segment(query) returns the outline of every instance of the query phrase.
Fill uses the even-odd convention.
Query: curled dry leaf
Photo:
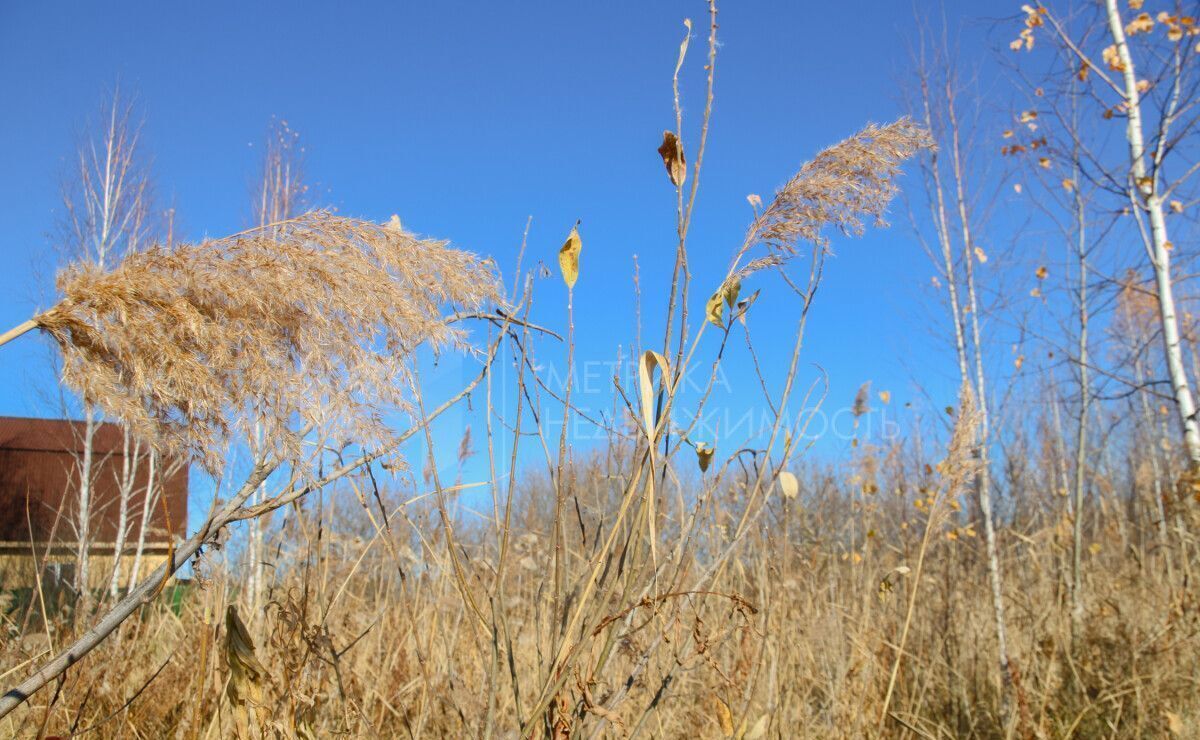
[[[799,483],[797,477],[789,471],[781,471],[778,480],[781,494],[787,499],[795,499],[799,492]]]
[[[663,134],[663,140],[658,150],[662,158],[670,180],[677,188],[682,186],[686,178],[687,168],[682,143],[673,131],[665,130]]]
[[[1142,12],[1126,25],[1125,30],[1128,35],[1132,36],[1141,33],[1148,33],[1154,28],[1154,20],[1149,13]]]
[[[746,316],[750,308],[757,300],[760,294],[761,290],[755,290],[748,298],[742,299],[737,302],[737,319],[746,327]]]
[[[1103,50],[1102,55],[1103,61],[1114,71],[1124,71],[1124,64],[1122,61],[1116,45],[1110,45]]]
[[[712,461],[715,452],[715,448],[711,447],[707,443],[701,442],[695,445],[698,465],[702,473],[707,471]]]
[[[685,58],[689,44],[692,30],[692,22],[690,18],[685,18],[683,22],[687,31],[681,43],[677,63],[674,74],[677,79]]]
[[[661,381],[668,394],[670,393],[669,382],[669,367],[666,359],[662,354],[652,351],[645,351],[639,361],[639,387],[642,406],[643,422],[647,437],[652,441],[656,439],[661,422],[656,423],[654,417],[654,386],[653,377],[655,369],[659,370]]]
[[[769,714],[763,714],[742,736],[742,740],[759,740],[765,736],[769,725]]]
[[[257,658],[253,641],[239,616],[235,605],[231,604],[227,607],[226,617],[225,656],[230,675],[226,691],[231,703],[236,707],[244,707],[248,704],[255,705],[261,701],[261,684],[266,675],[266,671]]]
[[[723,737],[731,737],[734,733],[733,719],[728,705],[721,698],[714,696],[712,703],[714,718],[720,728]]]
[[[578,231],[579,221],[572,228],[566,241],[559,251],[559,262],[564,281],[569,289],[573,289],[579,275],[579,260],[582,244]]]
[[[740,274],[735,274],[726,280],[710,298],[706,305],[706,319],[716,326],[724,328],[724,309],[727,304],[731,309],[737,305],[741,284]]]

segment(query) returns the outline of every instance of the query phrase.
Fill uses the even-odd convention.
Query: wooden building
[[[78,548],[77,528],[80,478],[84,453],[84,421],[0,417],[0,588],[6,589],[32,585],[27,582],[37,567],[58,566],[57,575],[69,567]],[[118,528],[121,482],[126,462],[123,430],[113,423],[99,423],[93,437],[92,488],[89,527],[90,553],[95,557],[90,582],[108,578],[111,573]],[[154,484],[160,500],[152,500],[147,519],[144,556],[151,555],[150,566],[156,565],[174,538],[186,536],[188,473],[187,465],[158,462]],[[131,464],[136,468],[127,508],[128,514],[124,552],[131,554],[139,541],[150,466],[148,452],[143,451]]]

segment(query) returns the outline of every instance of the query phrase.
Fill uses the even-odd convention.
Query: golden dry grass
[[[763,737],[864,737],[873,735],[915,575],[896,568],[915,562],[928,509],[919,499],[943,483],[915,457],[869,497],[852,477],[816,470],[803,475],[802,507],[772,501],[767,525],[754,533],[712,590],[719,598],[683,596],[648,602],[604,598],[601,611],[619,624],[618,638],[602,674],[572,676],[565,692],[578,736],[719,737],[723,701],[735,725],[752,731],[765,716]],[[273,536],[275,575],[264,611],[250,626],[263,670],[261,722],[281,737],[477,737],[494,717],[494,737],[513,737],[555,642],[545,575],[551,555],[546,482],[530,479],[520,489],[509,567],[501,590],[490,586],[498,556],[495,541],[482,530],[460,535],[470,586],[481,600],[502,592],[504,620],[497,646],[471,617],[453,583],[435,510],[386,498],[404,511],[393,527],[394,556],[377,538],[360,511],[338,515],[314,505],[289,515]],[[1195,590],[1165,575],[1162,558],[1138,546],[1131,535],[1148,524],[1116,511],[1097,518],[1087,563],[1085,632],[1072,648],[1065,578],[1069,570],[1069,528],[1055,524],[1001,532],[1013,655],[1019,674],[1016,737],[1168,737],[1174,721],[1193,728],[1200,719],[1196,687],[1200,632]],[[36,696],[2,727],[17,736],[87,729],[92,737],[227,737],[235,731],[235,713],[226,694],[224,615],[243,581],[236,561],[205,569],[179,615],[154,604],[70,673],[51,712],[45,710],[51,691]],[[885,737],[1002,737],[994,635],[981,546],[960,519],[937,516]],[[706,502],[700,550],[722,546],[747,479],[732,475]],[[598,458],[575,469],[588,528],[598,522],[609,490]],[[0,660],[12,667],[36,656],[46,642],[34,629],[5,643]],[[572,575],[581,567],[582,542],[570,544]],[[58,621],[50,628],[56,643],[72,629]],[[595,656],[605,645],[599,639],[584,649]],[[677,523],[667,514],[660,530]]]

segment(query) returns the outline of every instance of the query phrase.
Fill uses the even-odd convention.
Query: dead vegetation
[[[577,221],[558,254],[566,305],[535,303],[535,274],[519,270],[506,296],[490,263],[400,230],[317,211],[202,244],[136,250],[108,269],[80,263],[60,275],[61,303],[32,320],[63,349],[65,383],[151,441],[219,468],[231,443],[250,451],[250,473],[228,461],[234,487],[163,567],[97,608],[50,610],[33,598],[9,611],[0,667],[18,688],[0,701],[0,727],[14,736],[177,737],[547,737],[922,738],[1183,737],[1200,723],[1196,686],[1200,646],[1187,453],[1142,397],[1107,428],[1105,454],[1088,464],[1086,373],[1075,463],[1068,458],[1059,399],[1027,406],[1015,422],[985,379],[975,266],[988,260],[976,237],[953,95],[935,110],[929,79],[921,77],[925,120],[873,125],[815,155],[765,205],[754,195],[748,232],[697,321],[687,246],[712,105],[717,56],[717,7],[708,2],[707,99],[695,138],[685,135],[678,85],[693,27],[689,20],[674,77],[676,127],[659,148],[673,196],[678,242],[672,276],[636,277],[668,288],[661,350],[637,346],[629,378],[614,373],[610,413],[590,415],[574,386],[576,325],[575,290],[589,281],[585,227]],[[800,369],[804,338],[833,239],[883,224],[907,161],[923,156],[935,235],[928,253],[948,284],[961,386],[957,402],[887,437],[867,432],[873,386],[864,382],[847,410],[855,427],[847,459],[831,467],[807,456],[809,425],[822,404],[826,379]],[[751,364],[766,424],[745,440],[702,422],[722,361]],[[762,338],[753,294],[741,294],[751,279],[790,296],[789,364],[761,365]],[[412,361],[420,346],[462,352],[479,372],[460,392],[436,399]],[[1131,319],[1140,282],[1125,279],[1121,340],[1150,373],[1149,336],[1158,301]],[[434,439],[444,411],[469,402],[476,432],[459,423],[456,468]],[[189,560],[190,583],[167,591],[167,578]],[[408,468],[381,459],[410,439]],[[561,335],[536,323],[545,312],[565,318]],[[601,438],[585,445],[567,432],[582,423]],[[403,411],[411,424],[384,425],[383,408]],[[256,528],[251,548],[238,542],[245,520]],[[560,387],[543,364],[563,361]],[[304,192],[290,174],[282,193]]]

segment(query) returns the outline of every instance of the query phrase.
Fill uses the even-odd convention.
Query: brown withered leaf
[[[262,683],[266,675],[266,671],[256,656],[253,641],[239,616],[235,605],[231,604],[227,607],[226,618],[225,653],[226,663],[230,673],[226,688],[226,694],[237,711],[239,718],[244,722],[247,715],[246,706],[255,707],[262,701]]]
[[[672,131],[663,131],[663,141],[658,150],[662,158],[670,180],[677,187],[681,187],[686,179],[687,168],[682,143]]]

